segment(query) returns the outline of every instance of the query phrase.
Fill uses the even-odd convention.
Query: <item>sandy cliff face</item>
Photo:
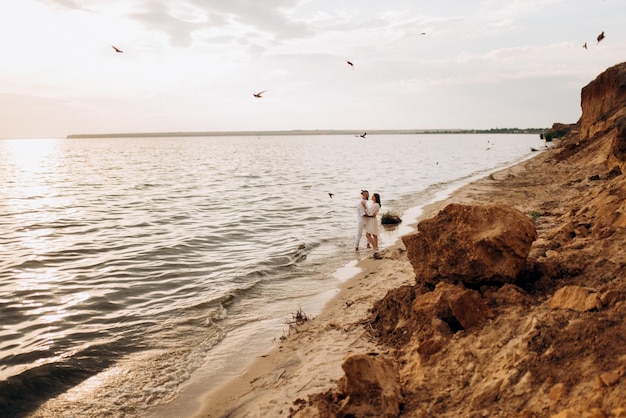
[[[384,352],[390,352],[388,365],[398,373],[401,390],[400,406],[397,416],[424,417],[626,417],[626,195],[626,73],[626,62],[608,69],[582,90],[582,117],[571,133],[534,159],[467,186],[454,196],[455,202],[470,205],[489,200],[501,207],[508,206],[528,219],[512,218],[510,212],[486,223],[482,217],[464,219],[464,225],[445,213],[437,215],[450,222],[445,240],[434,245],[435,235],[420,237],[404,237],[407,253],[416,273],[416,283],[390,291],[372,310],[370,336],[377,338]],[[343,383],[335,392],[312,398],[310,404],[294,412],[295,416],[345,416],[331,400],[345,402],[352,390]],[[479,279],[498,269],[498,262],[522,254],[525,261],[501,281]],[[517,230],[520,238],[507,241],[492,232],[495,224],[502,230]],[[468,249],[458,242],[478,242],[485,237],[490,242],[485,251]],[[459,238],[453,231],[470,231],[479,240]],[[437,263],[436,251],[453,255]],[[367,402],[359,392],[360,408]],[[474,264],[482,273],[471,272]],[[372,405],[380,404],[379,398],[373,398]],[[448,247],[433,251],[441,243]],[[438,222],[430,219],[423,226]],[[376,394],[384,390],[384,381]]]
[[[607,162],[610,168],[619,167],[622,172],[626,172],[625,158],[626,154],[626,63],[622,63],[608,69],[582,89],[581,99],[582,115],[580,122],[581,126],[580,135],[580,140],[588,140],[601,136],[610,143],[610,152]]]

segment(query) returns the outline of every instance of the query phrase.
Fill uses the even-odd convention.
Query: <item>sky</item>
[[[0,9],[0,138],[60,138],[71,134],[318,129],[449,129],[544,128],[556,123],[575,123],[580,117],[580,90],[604,70],[626,60],[626,0],[177,0],[3,0]],[[604,30],[605,37],[599,44],[595,39]],[[252,95],[265,90],[260,99]]]

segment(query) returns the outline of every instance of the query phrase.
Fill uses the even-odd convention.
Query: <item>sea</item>
[[[547,145],[537,134],[449,134],[311,135],[34,139],[0,139],[0,417],[187,417],[196,412],[203,394],[241,372],[254,358],[272,349],[289,331],[288,322],[299,312],[313,318],[336,293],[341,283],[359,271],[357,260],[372,256],[362,239],[360,252],[355,252],[356,210],[362,188],[381,195],[381,214],[394,213],[404,220],[399,226],[381,226],[380,249],[393,245],[403,234],[411,233],[422,208],[470,182],[534,156]]]

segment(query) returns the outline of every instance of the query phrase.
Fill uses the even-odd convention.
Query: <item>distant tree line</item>
[[[504,133],[525,134],[541,134],[545,132],[546,128],[492,128],[487,130],[469,130],[463,132],[474,133]]]
[[[540,138],[545,140],[546,142],[550,142],[554,139],[562,138],[563,137],[570,133],[575,125],[571,124],[567,124],[555,123],[550,129],[540,134]]]

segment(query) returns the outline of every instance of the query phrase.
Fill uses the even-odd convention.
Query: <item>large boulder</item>
[[[536,229],[531,219],[516,209],[501,205],[474,206],[458,204],[449,204],[433,218],[424,220],[418,224],[418,232],[403,237],[408,257],[415,271],[417,284],[435,285],[441,281],[456,283],[461,282],[468,287],[478,287],[484,284],[495,285],[515,282],[524,265],[532,244],[537,237]]]

